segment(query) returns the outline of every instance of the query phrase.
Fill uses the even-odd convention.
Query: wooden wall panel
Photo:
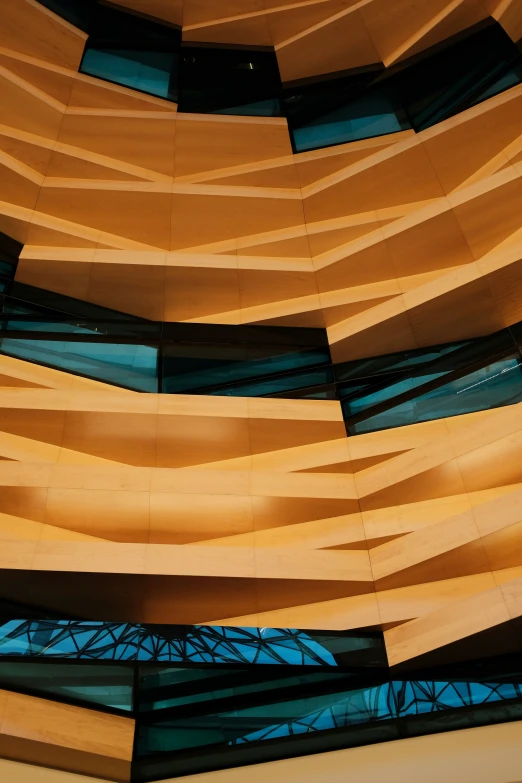
[[[522,404],[346,439],[339,402],[144,395],[104,387],[59,383],[60,373],[6,359],[0,369],[20,385],[0,387],[0,517],[2,594],[23,601],[35,590],[50,608],[72,611],[69,595],[81,614],[149,622],[205,623],[337,629],[384,627],[389,660],[396,665],[506,624],[522,615],[522,470]]]
[[[522,150],[518,119],[522,91],[517,87],[420,134],[409,132],[292,156],[286,122],[281,119],[176,114],[176,105],[76,73],[77,60],[59,61],[46,50],[32,51],[24,37],[13,36],[0,50],[0,84],[4,101],[4,124],[0,126],[0,165],[4,172],[0,197],[0,228],[26,243],[19,267],[18,280],[157,320],[327,326],[335,360],[349,359],[491,332],[521,318],[514,291],[519,288],[520,172]],[[284,4],[270,0],[214,6],[187,0],[183,7],[185,29],[200,37],[210,28],[224,41],[233,28],[241,40],[241,25],[257,20],[268,25],[279,55],[312,67],[313,58],[301,56],[304,45],[317,56],[330,56],[333,46],[312,45],[315,36],[330,36],[341,26],[362,19],[379,57],[398,60],[432,40],[440,26],[446,36],[486,14],[516,14],[517,3],[492,8],[481,2],[434,0],[414,8],[381,2]],[[64,34],[80,55],[84,39],[55,17],[23,0],[33,24],[43,15],[55,48]],[[158,0],[153,12],[160,16],[180,11]],[[6,1],[5,19],[17,19],[13,4]],[[440,332],[441,316],[451,311],[454,315]]]
[[[385,628],[390,662],[398,664],[500,626],[521,615],[522,541],[520,514],[522,419],[520,406],[346,439],[339,402],[138,395],[0,356],[0,518],[2,593],[28,602],[36,590],[51,607],[114,619],[321,628]],[[349,360],[489,333],[520,320],[522,201],[521,87],[516,87],[420,134],[408,132],[293,156],[284,119],[178,115],[175,105],[76,73],[84,38],[30,0],[1,0],[10,37],[0,42],[0,87],[4,104],[0,133],[0,228],[24,242],[17,280],[155,320],[326,326],[334,360]],[[224,5],[185,0],[183,24],[194,40],[262,42],[268,34],[292,79],[320,72],[347,30],[360,31],[350,55],[390,64],[492,12],[516,30],[517,2],[491,8],[480,2],[343,2],[281,3],[277,0],[235,0]],[[15,34],[21,7],[31,19],[27,29]],[[46,40],[27,34],[41,23]],[[163,14],[161,0],[155,0],[154,14]]]
[[[388,66],[399,60],[416,53],[475,24],[491,14],[497,14],[510,34],[516,30],[517,11],[506,12],[488,8],[479,0],[426,0],[420,5],[407,0],[322,0],[307,2],[285,2],[281,0],[243,0],[224,4],[216,1],[183,0],[183,38],[192,41],[274,46],[283,81],[290,81],[381,62]],[[156,0],[154,7],[158,16],[167,19],[171,14],[169,0]],[[134,8],[137,1],[118,0]]]
[[[19,280],[148,318],[226,323],[258,323],[328,327],[334,358],[341,360],[487,333],[520,319],[515,297],[505,295],[519,287],[520,144],[517,118],[522,93],[518,87],[417,136],[411,132],[293,156],[284,120],[177,115],[174,105],[66,71],[49,70],[51,65],[33,58],[22,85],[17,69],[22,55],[15,53],[3,58],[8,125],[0,127],[4,190],[0,216],[3,227],[26,242],[18,272]],[[454,313],[440,334],[441,313]],[[60,76],[60,100],[52,79]]]
[[[101,776],[105,779],[119,781],[129,781],[134,733],[134,721],[130,719],[82,708],[58,703],[48,700],[6,691],[0,691],[0,753],[5,758],[67,770],[81,774]]]
[[[0,46],[15,50],[19,54],[40,60],[50,65],[60,68],[70,68],[76,70],[81,58],[86,35],[51,12],[34,0],[2,0],[2,27],[0,33]]]
[[[248,766],[248,774],[253,783],[263,783],[267,780],[286,780],[290,783],[319,783],[326,776],[334,783],[343,783],[346,777],[346,769],[350,768],[354,775],[371,783],[381,783],[384,769],[386,783],[400,783],[409,777],[424,780],[428,783],[439,783],[442,779],[450,783],[460,783],[463,768],[476,783],[516,783],[521,780],[522,770],[519,748],[521,725],[519,721],[500,725],[467,729],[338,751]],[[0,773],[14,783],[98,783],[93,779],[9,761],[0,761]],[[240,783],[244,780],[245,768],[240,767],[185,777],[188,783]],[[164,783],[173,783],[176,778]]]

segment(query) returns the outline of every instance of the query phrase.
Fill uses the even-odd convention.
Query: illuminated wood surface
[[[170,395],[136,394],[105,386],[89,389],[58,382],[60,372],[29,374],[26,363],[9,358],[1,367],[6,378],[11,371],[20,385],[0,387],[0,509],[1,565],[12,578],[13,591],[19,590],[18,571],[31,591],[38,584],[54,607],[71,611],[70,601],[45,587],[50,574],[88,586],[98,579],[98,588],[81,598],[82,610],[112,619],[335,629],[384,627],[390,663],[399,663],[522,616],[522,404],[347,439],[338,402]],[[118,581],[128,593],[106,595]],[[177,590],[183,589],[184,602],[176,601]],[[147,600],[135,601],[140,590]]]
[[[39,591],[54,608],[128,620],[337,629],[384,627],[390,661],[397,664],[517,619],[522,611],[521,406],[347,438],[338,402],[142,395],[0,356],[0,522],[2,591],[22,600]],[[522,87],[515,87],[422,133],[406,132],[293,156],[285,119],[179,114],[174,104],[77,73],[86,37],[32,0],[1,0],[0,81],[3,108],[0,129],[0,230],[25,243],[17,273],[19,281],[140,316],[165,321],[326,326],[335,362],[493,333],[522,319]],[[275,44],[284,79],[327,71],[339,41],[357,62],[340,62],[338,69],[379,61],[390,65],[492,14],[515,38],[520,22],[520,2],[347,0],[211,2],[166,3],[165,19],[176,21],[181,10],[185,36],[197,41]],[[357,47],[346,47],[346,30],[357,39]],[[162,16],[162,0],[154,0],[154,13]]]
[[[0,83],[4,114],[0,126],[0,229],[25,243],[17,275],[20,281],[147,318],[170,321],[326,326],[336,362],[490,333],[521,319],[522,180],[521,87],[516,87],[419,134],[409,131],[293,156],[285,119],[179,114],[172,103],[76,73],[86,37],[34,3],[1,1],[2,17],[12,34],[0,41]],[[447,37],[451,18],[466,26],[482,3],[424,2],[406,15],[399,2],[344,3],[339,11],[330,1],[290,4],[280,11],[278,4],[228,4],[231,22],[220,20],[217,5],[186,2],[184,27],[202,35],[242,23],[306,18],[319,34],[352,17],[372,19],[385,37],[378,45],[385,59],[413,51],[440,26]],[[519,3],[485,9],[501,18],[516,16]],[[34,25],[44,24],[48,45],[35,44]],[[408,30],[400,25],[402,39],[391,16],[408,17]],[[311,46],[306,25],[294,44]],[[287,26],[282,45],[299,32]],[[17,24],[22,6],[30,24]],[[325,25],[327,15],[340,17]]]
[[[130,719],[25,695],[2,690],[0,694],[0,754],[5,758],[67,770],[83,774],[99,776],[110,780],[129,781],[134,733],[134,721]]]

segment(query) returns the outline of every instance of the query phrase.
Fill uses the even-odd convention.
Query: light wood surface
[[[26,243],[16,275],[20,281],[155,320],[327,327],[335,361],[345,360],[489,333],[520,320],[521,261],[522,145],[519,120],[522,91],[518,86],[422,133],[405,132],[293,156],[285,119],[178,114],[175,104],[77,73],[85,36],[30,0],[1,0],[7,35],[0,42],[0,86],[4,104],[0,133],[0,229]],[[155,0],[154,5],[128,0],[128,8],[184,25],[184,36],[194,40],[275,45],[283,78],[297,78],[382,60],[388,66],[491,15],[515,35],[522,13],[519,3],[490,0],[431,0],[412,5],[408,0],[326,0],[283,4],[277,0],[213,2]],[[41,25],[45,39],[30,34]],[[29,24],[19,25],[21,12]]]
[[[38,589],[53,608],[70,609],[69,603],[54,590],[51,574],[71,585],[76,600],[91,614],[146,621],[337,629],[384,627],[389,660],[397,664],[505,624],[522,615],[522,472],[522,404],[347,438],[338,401],[259,399],[130,393],[107,386],[69,383],[70,376],[5,358],[0,370],[18,384],[0,387],[0,508],[1,566],[9,571],[14,596]],[[100,600],[109,589],[115,593],[110,602]],[[183,589],[183,605],[175,600],[177,590]]]
[[[73,601],[88,615],[131,620],[320,628],[385,628],[389,659],[397,664],[503,625],[521,614],[522,543],[521,491],[522,411],[520,405],[347,439],[339,402],[138,394],[0,356],[0,519],[2,590],[26,602],[38,591],[53,608],[74,612]],[[147,318],[170,321],[326,326],[335,362],[489,334],[522,319],[522,87],[515,87],[418,135],[411,131],[293,155],[285,119],[179,114],[174,104],[76,73],[86,37],[32,0],[1,0],[0,83],[3,110],[0,131],[0,229],[24,243],[17,280]],[[491,14],[514,36],[520,20],[520,2],[452,0],[359,0],[282,3],[277,0],[166,3],[155,0],[148,12],[181,24],[192,41],[275,44],[283,78],[300,78],[328,68],[382,61],[389,66]],[[132,9],[144,13],[144,3],[133,0]]]
[[[288,2],[284,0],[236,0],[224,4],[215,0],[152,0],[117,0],[118,4],[182,26],[184,40],[188,41],[267,46],[274,46],[282,79],[288,81],[382,62],[387,66],[423,50],[493,15],[516,41],[522,13],[515,0],[426,0],[421,4],[413,4],[408,0],[307,0],[303,2]]]
[[[475,783],[519,783],[522,779],[522,767],[520,757],[520,735],[522,728],[520,721],[493,726],[467,729],[377,744],[368,746],[249,766],[247,772],[254,783],[263,783],[268,779],[281,783],[319,783],[326,776],[334,783],[342,783],[346,778],[346,768],[351,769],[356,780],[361,779],[376,783],[384,779],[392,783],[424,779],[428,783],[439,783],[443,780],[453,783],[460,783],[463,769]],[[96,783],[97,778],[86,777],[9,761],[0,761],[0,774],[13,783]],[[188,783],[239,783],[244,780],[245,767],[187,776]]]
[[[89,775],[98,775],[108,780],[129,781],[134,732],[134,723],[132,719],[107,714],[93,710],[76,707],[4,690],[0,692],[0,753],[5,758],[53,767]]]

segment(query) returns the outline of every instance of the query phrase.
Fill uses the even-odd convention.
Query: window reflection
[[[505,330],[492,336],[441,347],[346,364],[335,367],[339,394],[349,434],[358,434],[494,408],[522,401],[522,357],[511,330]]]
[[[420,131],[522,82],[522,58],[519,50],[500,25],[492,20],[487,20],[442,43],[387,69],[377,66],[347,75],[326,75],[319,80],[284,89],[284,103],[295,150],[298,152],[392,133],[410,128]]]
[[[64,0],[46,0],[47,5],[70,20],[74,17],[89,34],[80,71],[177,103],[179,112],[287,117],[294,150],[300,152],[394,133],[407,129],[422,130],[522,82],[522,59],[519,49],[499,24],[490,18],[389,68],[379,63],[338,74],[325,74],[294,84],[281,84],[276,50],[268,48],[182,42],[181,30],[160,21],[90,0],[75,0],[70,8]]]
[[[348,434],[354,435],[499,407],[522,402],[522,322],[491,336],[333,365],[325,329],[153,322],[12,281],[16,262],[5,250],[0,260],[6,259],[5,293],[1,297],[0,352],[26,361],[30,361],[136,391],[246,397],[275,397],[340,400]]]
[[[131,717],[136,720],[136,739],[133,756],[132,780],[145,781],[320,751],[519,719],[522,713],[522,674],[518,644],[503,651],[503,642],[486,647],[482,657],[468,658],[458,653],[451,664],[444,653],[420,669],[418,658],[397,671],[388,667],[382,631],[331,632],[291,629],[206,626],[138,625],[48,617],[37,619],[17,619],[32,612],[26,607],[0,602],[0,688]],[[514,639],[516,621],[508,621]]]
[[[280,101],[281,81],[275,52],[271,50],[232,48],[213,48],[209,46],[192,46],[184,45],[181,51],[179,79],[179,103],[178,110],[183,112],[227,114],[261,116],[282,116]]]
[[[80,68],[81,72],[168,100],[177,101],[178,66],[181,43],[181,31],[174,27],[121,9],[96,4],[89,29],[89,36]]]
[[[1,338],[0,343],[0,352],[10,356],[63,370],[116,385],[145,392],[157,392],[157,371],[158,349],[152,346],[85,342],[70,342],[62,340],[38,340]]]
[[[95,49],[86,50],[82,63],[82,72],[140,91],[166,99],[170,98],[170,92],[171,73],[174,63],[174,55],[169,53],[110,50]]]

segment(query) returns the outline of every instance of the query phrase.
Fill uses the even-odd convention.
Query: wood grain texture
[[[206,623],[336,629],[384,627],[390,661],[400,663],[517,619],[522,611],[521,410],[520,405],[347,439],[339,402],[315,400],[246,399],[138,394],[0,356],[0,519],[2,591],[22,601],[37,593],[53,608],[113,618],[157,622]],[[3,110],[0,131],[0,229],[24,243],[17,280],[143,317],[170,321],[326,326],[335,362],[489,334],[522,319],[522,87],[516,87],[422,133],[405,132],[294,156],[283,119],[179,114],[173,104],[76,73],[84,38],[31,0],[0,0],[6,33],[0,40],[0,86]],[[491,14],[516,31],[520,4],[515,2],[341,0],[232,0],[226,3],[188,1],[168,6],[194,40],[249,43],[273,42],[292,78],[320,71],[350,30],[358,41],[344,55],[391,64]],[[162,0],[154,0],[154,14],[162,15]],[[30,21],[20,27],[20,8]]]
[[[67,590],[88,614],[145,621],[336,629],[384,627],[389,660],[396,665],[522,617],[522,404],[347,438],[338,402],[139,394],[104,386],[65,384],[57,371],[32,374],[25,363],[11,358],[0,367],[6,378],[12,373],[17,384],[0,387],[0,511],[1,563],[19,600],[25,597],[15,573],[26,579],[24,590],[38,590],[51,607],[70,611],[71,605],[54,589],[51,575],[72,586]]]
[[[268,776],[276,781],[287,780],[291,783],[320,783],[326,775],[332,783],[345,783],[347,767],[353,770],[355,776],[371,783],[380,783],[384,766],[387,771],[389,783],[400,783],[410,776],[414,780],[421,779],[429,783],[439,783],[442,779],[450,783],[460,783],[463,768],[467,770],[475,783],[520,783],[522,772],[522,764],[519,751],[521,723],[517,721],[498,725],[451,731],[429,736],[410,738],[368,746],[252,765],[248,769],[249,779],[254,783],[264,783]],[[71,773],[63,773],[9,761],[0,761],[0,775],[12,783],[96,783],[96,779],[81,777]],[[245,774],[244,768],[233,768],[209,773],[186,776],[187,783],[243,783]],[[180,778],[171,779],[163,783],[172,783]]]
[[[233,0],[225,3],[213,0],[117,0],[117,4],[139,13],[144,13],[183,27],[183,40],[221,44],[274,46],[283,82],[382,62],[387,66],[439,42],[492,15],[500,22],[514,39],[520,23],[520,9],[514,0],[509,6],[496,0],[490,9],[487,0],[424,0],[421,4],[407,0],[302,0],[298,2],[285,0]]]
[[[129,781],[134,732],[134,721],[130,719],[34,697],[7,691],[0,691],[0,754],[5,758],[53,767],[82,774],[99,776],[107,780]]]
[[[170,321],[326,327],[336,362],[490,333],[521,319],[522,274],[521,87],[516,87],[418,135],[410,131],[293,156],[285,119],[179,114],[174,104],[76,73],[77,61],[53,60],[48,50],[31,50],[25,29],[0,42],[0,87],[3,99],[3,122],[0,126],[0,229],[25,243],[17,274],[17,280],[147,318]],[[363,20],[377,57],[399,59],[440,34],[451,35],[451,20],[463,27],[482,14],[513,15],[518,5],[486,8],[479,2],[435,0],[425,3],[333,0],[285,4],[262,0],[217,4],[186,0],[182,9],[184,29],[196,35],[225,30],[264,19],[281,56],[294,52],[296,63],[309,62],[298,49],[334,55],[335,45],[310,45],[314,36],[332,36],[338,24],[347,25],[357,38],[355,19]],[[58,48],[64,34],[81,54],[83,39],[47,13],[49,49]],[[21,5],[2,0],[2,15],[14,29],[22,6],[34,26],[43,13],[26,0]],[[168,0],[164,13],[180,13]],[[163,15],[161,0],[156,0],[154,14]],[[340,32],[345,51],[355,52]]]

